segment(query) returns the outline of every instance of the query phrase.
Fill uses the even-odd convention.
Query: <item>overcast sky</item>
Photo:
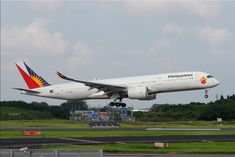
[[[3,1],[1,3],[1,100],[43,101],[53,104],[59,104],[65,101],[21,95],[21,93],[10,88],[15,87],[27,88],[14,64],[15,62],[23,60],[35,71],[51,84],[62,83],[67,82],[57,77],[55,72],[60,71],[70,76],[78,79],[87,80],[139,75],[154,74],[170,72],[191,71],[200,71],[207,72],[211,74],[220,81],[220,85],[210,90],[208,101],[203,98],[204,90],[199,91],[181,92],[157,95],[157,99],[152,101],[123,101],[137,108],[149,107],[154,103],[187,103],[193,101],[206,102],[215,100],[216,94],[230,95],[235,93],[235,16],[235,2],[218,2],[178,1],[180,2],[160,1],[156,2],[152,1],[135,2],[131,1],[101,2],[73,1],[68,2],[58,1]],[[99,105],[101,106],[110,101],[93,100],[88,102],[89,105]]]

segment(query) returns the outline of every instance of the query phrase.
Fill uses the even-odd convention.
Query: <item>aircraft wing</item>
[[[85,85],[90,87],[92,88],[96,88],[105,92],[120,92],[127,91],[127,88],[122,86],[113,85],[100,83],[92,82],[85,81],[73,79],[66,76],[59,72],[57,72],[57,74],[60,78],[71,81],[85,84]]]

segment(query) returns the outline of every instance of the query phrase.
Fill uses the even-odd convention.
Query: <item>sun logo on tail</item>
[[[45,81],[42,77],[38,75],[28,66],[24,63],[25,66],[31,78],[31,80],[32,78],[34,82],[40,87],[44,87],[50,85],[49,83]]]
[[[45,86],[44,85],[43,80],[41,79],[42,78],[36,75],[31,76],[31,78],[41,87]]]
[[[204,76],[201,76],[200,79],[201,84],[206,84],[207,80],[208,79]]]

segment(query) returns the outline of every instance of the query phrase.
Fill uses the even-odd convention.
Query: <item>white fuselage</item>
[[[202,72],[181,72],[179,73],[173,73],[154,75],[150,75],[131,77],[118,78],[110,79],[96,80],[91,82],[113,85],[121,86],[127,89],[126,93],[123,97],[127,98],[145,100],[149,99],[143,99],[137,95],[144,94],[141,92],[145,90],[156,97],[156,93],[168,92],[181,91],[202,89],[211,88],[216,86],[220,83],[209,74]],[[114,93],[108,94],[100,89],[92,88],[85,85],[81,83],[72,82],[74,83],[68,83],[48,86],[32,90],[37,91],[41,92],[33,94],[31,92],[30,95],[52,98],[69,100],[72,99],[82,99],[80,100],[89,99],[103,99],[116,98],[120,96],[119,93]],[[22,94],[28,94],[30,93],[24,92]],[[212,77],[206,77],[210,75]],[[129,96],[133,94],[135,96]],[[205,79],[203,83],[203,79]]]

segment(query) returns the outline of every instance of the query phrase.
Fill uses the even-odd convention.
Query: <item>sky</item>
[[[156,100],[148,101],[129,100],[125,99],[123,101],[135,108],[145,108],[150,106],[155,103],[171,103],[208,102],[216,100],[216,95],[230,95],[235,93],[235,19],[235,1],[209,1],[128,1],[124,0],[120,1],[62,1],[58,0],[54,1],[9,1],[3,0],[1,3],[1,100],[16,100],[46,102],[52,105],[57,105],[64,102],[63,100],[58,100],[21,95],[19,91],[11,89],[15,87],[28,88],[13,63],[20,61],[25,61],[37,73],[42,76],[45,80],[51,84],[65,83],[66,81],[61,79],[56,75],[56,71],[60,71],[71,77],[82,80],[89,80],[120,77],[188,71],[203,71],[211,74],[220,81],[220,85],[214,88],[209,90],[209,98],[205,99],[203,90],[196,91],[178,92],[162,94],[158,94]],[[90,100],[86,102],[91,106],[102,106],[109,103],[112,100]]]

